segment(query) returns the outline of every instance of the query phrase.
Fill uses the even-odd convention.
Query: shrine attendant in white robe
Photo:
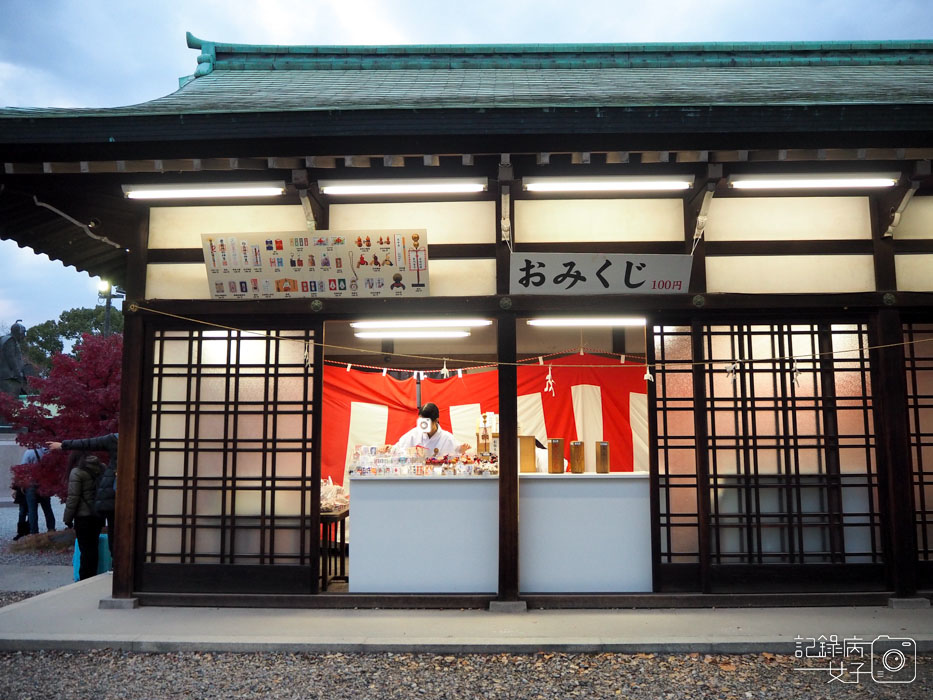
[[[439,426],[439,409],[435,404],[429,402],[424,405],[419,412],[419,419],[426,419],[427,424],[421,423],[401,436],[394,446],[394,450],[401,450],[412,447],[424,447],[428,456],[442,457],[446,455],[456,455],[465,453],[471,449],[471,445],[465,443],[457,444],[456,440],[452,434]]]

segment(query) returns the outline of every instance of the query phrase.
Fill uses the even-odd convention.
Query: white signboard
[[[325,297],[329,298],[414,297],[429,297],[427,238],[425,230],[369,230],[365,231],[303,231],[260,234],[202,234],[202,245],[212,299],[235,300],[302,298]]]
[[[693,258],[689,255],[639,255],[568,253],[518,253],[511,256],[510,275],[510,294],[568,295],[623,294],[658,294],[687,293]]]

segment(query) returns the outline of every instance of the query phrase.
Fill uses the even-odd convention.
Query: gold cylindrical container
[[[534,436],[518,436],[518,447],[520,472],[531,473],[536,472],[535,449],[535,440]]]
[[[581,474],[585,472],[585,467],[584,444],[582,441],[572,441],[570,444],[570,468],[572,473],[577,474]]]
[[[548,439],[548,472],[554,474],[564,473],[564,440],[561,438]]]
[[[605,441],[598,441],[595,443],[596,451],[596,473],[610,473],[609,448],[609,443]]]

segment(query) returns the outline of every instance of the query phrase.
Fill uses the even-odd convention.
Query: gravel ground
[[[553,700],[569,698],[709,699],[890,698],[927,700],[933,696],[933,657],[920,657],[917,680],[907,685],[881,684],[864,677],[859,684],[828,683],[827,673],[794,671],[799,662],[792,657],[766,654],[729,656],[624,654],[437,655],[421,654],[221,654],[199,653],[147,654],[102,651],[76,653],[50,652],[0,653],[0,698],[22,700],[56,697],[72,699],[127,700],[158,698],[325,698],[329,700],[436,698],[459,700],[466,698],[523,698]]]
[[[38,595],[43,591],[24,591],[10,592],[0,591],[0,607],[1,607],[25,600],[36,595]]]
[[[18,513],[18,506],[2,506],[0,510],[0,564],[18,564],[23,566],[62,565],[70,566],[72,562],[73,549],[60,552],[47,551],[11,552],[9,547],[16,532]],[[62,517],[64,510],[64,504],[60,503],[58,498],[52,497],[53,510],[56,516],[56,528],[63,528]],[[45,532],[45,522],[43,513],[40,508],[39,515],[39,532]]]
[[[930,699],[933,695],[933,655],[917,658],[917,679],[909,684],[879,684],[864,675],[858,684],[831,683],[826,662],[805,664],[791,656],[764,654],[736,655],[572,654],[550,653],[520,655],[347,654],[222,654],[200,653],[145,654],[105,650],[84,652],[40,651],[0,653],[0,700],[45,700],[51,696],[73,700],[125,700],[173,698],[234,698],[346,700],[432,698],[456,700],[467,698],[526,698],[534,700],[621,698],[636,700],[776,699],[823,698],[838,700],[866,698]],[[17,508],[0,508],[0,564],[71,564],[71,552],[8,552],[17,517]],[[34,592],[0,592],[0,606],[12,604],[38,594]],[[823,670],[808,672],[794,670],[806,666]],[[54,504],[59,521],[63,505]]]

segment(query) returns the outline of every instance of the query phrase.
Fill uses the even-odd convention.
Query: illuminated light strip
[[[591,191],[596,192],[619,191],[676,191],[688,189],[693,185],[693,176],[671,177],[659,177],[607,178],[595,177],[589,178],[585,177],[568,179],[554,178],[524,178],[523,183],[523,188],[528,191],[547,192],[584,192]]]
[[[206,185],[122,185],[125,197],[129,199],[183,199],[206,198],[260,197],[281,196],[285,191],[285,183],[252,182],[248,183],[231,183],[227,184],[217,183]]]
[[[389,329],[434,328],[459,328],[488,326],[492,324],[492,320],[476,319],[420,319],[416,320],[408,319],[403,320],[368,321],[357,321],[349,323],[351,327],[361,329]]]
[[[487,189],[487,179],[467,178],[453,178],[451,179],[356,181],[322,180],[318,183],[322,193],[326,195],[337,195],[422,194],[471,193],[482,192]]]
[[[620,317],[616,318],[541,318],[527,319],[526,324],[534,326],[567,327],[602,327],[625,326],[642,326],[646,325],[646,319],[634,317]]]
[[[850,188],[881,188],[894,186],[899,179],[899,175],[893,174],[879,174],[864,176],[846,174],[832,177],[824,176],[790,176],[786,177],[772,176],[737,176],[729,182],[730,186],[736,189],[827,189]]]
[[[427,330],[398,331],[388,330],[380,331],[366,331],[353,333],[355,336],[362,339],[385,339],[389,338],[402,339],[457,338],[463,338],[471,335],[469,331],[463,330],[439,330],[435,331]]]

